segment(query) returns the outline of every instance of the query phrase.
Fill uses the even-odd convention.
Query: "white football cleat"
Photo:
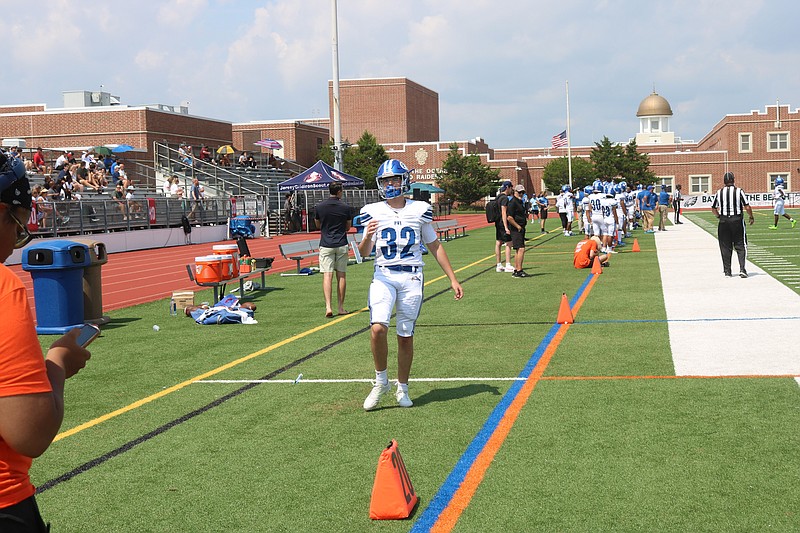
[[[399,406],[406,408],[413,406],[413,403],[408,394],[408,393],[398,386],[395,395]]]
[[[367,412],[376,408],[380,402],[382,396],[389,392],[391,388],[390,384],[388,382],[384,384],[375,383],[371,391],[364,402],[363,407]]]

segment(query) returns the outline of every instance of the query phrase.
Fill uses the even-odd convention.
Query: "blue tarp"
[[[344,187],[364,187],[364,182],[362,179],[340,172],[336,170],[322,161],[319,161],[303,172],[279,184],[279,192],[286,192],[300,190],[326,189],[330,183],[337,182],[341,182]]]

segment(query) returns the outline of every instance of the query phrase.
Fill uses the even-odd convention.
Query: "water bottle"
[[[176,303],[174,298],[171,298],[170,305],[170,314],[173,316],[177,316],[177,308]]]

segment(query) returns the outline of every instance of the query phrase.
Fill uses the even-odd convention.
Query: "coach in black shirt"
[[[752,225],[754,221],[752,210],[747,201],[743,190],[734,185],[735,177],[732,172],[725,172],[723,179],[725,186],[717,191],[712,206],[712,211],[719,221],[718,228],[718,240],[722,258],[724,275],[728,277],[732,277],[731,266],[732,250],[736,248],[740,269],[739,277],[744,278],[748,277],[745,266],[746,254],[746,233],[743,218],[743,210],[746,210],[749,216],[749,224]]]
[[[333,271],[337,273],[338,314],[344,314],[348,312],[343,308],[346,290],[346,272],[348,261],[348,252],[347,233],[352,224],[353,210],[348,204],[342,201],[342,183],[334,182],[329,185],[330,197],[317,205],[315,211],[315,224],[321,231],[319,258],[320,270],[323,274],[323,290],[326,308],[326,317],[333,317],[331,301]]]

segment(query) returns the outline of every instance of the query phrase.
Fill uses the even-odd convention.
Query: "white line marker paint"
[[[300,381],[291,379],[253,380],[197,380],[192,383],[215,384],[240,384],[257,383],[280,384],[332,383],[370,383],[374,380],[365,378],[349,379],[306,379],[304,378]],[[482,382],[487,381],[524,381],[526,378],[516,377],[455,377],[451,378],[409,378],[413,382],[474,382],[478,381]]]

